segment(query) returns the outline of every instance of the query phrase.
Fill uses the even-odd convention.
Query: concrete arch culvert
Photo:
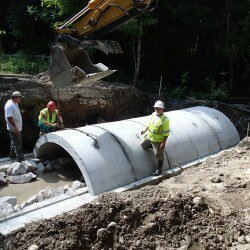
[[[143,150],[140,145],[140,141],[143,139],[139,132],[149,123],[150,116],[136,118],[114,122],[91,125],[75,129],[70,129],[56,132],[44,135],[37,141],[34,151],[35,156],[39,158],[46,158],[65,150],[75,161],[83,176],[90,193],[96,195],[113,189],[118,188],[150,176],[156,167],[156,160],[153,154],[152,150]],[[240,139],[239,135],[236,129],[229,119],[223,114],[217,110],[205,107],[194,107],[182,110],[168,112],[164,113],[170,118],[170,133],[165,150],[166,158],[164,165],[164,170],[189,163],[218,152],[223,149],[229,148],[239,143]]]

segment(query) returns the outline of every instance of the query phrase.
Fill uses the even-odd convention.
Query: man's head
[[[157,114],[158,115],[162,115],[164,110],[164,103],[161,101],[159,100],[155,102],[154,106],[153,106]]]
[[[23,97],[19,91],[16,91],[12,93],[12,98],[13,102],[18,103],[20,102],[22,97]]]
[[[48,102],[47,107],[50,111],[54,111],[56,109],[56,105],[53,101],[49,101],[51,102]]]

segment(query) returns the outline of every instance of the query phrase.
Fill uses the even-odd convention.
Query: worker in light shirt
[[[11,143],[11,145],[9,157],[14,159],[15,157],[21,163],[24,159],[24,155],[22,149],[22,116],[18,105],[21,101],[22,97],[23,97],[19,91],[15,91],[12,95],[11,99],[7,101],[4,107],[5,117],[8,132],[10,137]]]
[[[142,135],[148,131],[147,135],[141,143],[142,148],[145,149],[152,147],[154,151],[158,161],[158,166],[156,171],[152,174],[156,176],[162,174],[162,168],[164,160],[164,150],[167,139],[169,135],[169,121],[168,117],[163,114],[164,110],[164,103],[161,101],[157,101],[154,105],[155,112],[152,113],[148,126],[142,131],[141,130],[141,135]]]

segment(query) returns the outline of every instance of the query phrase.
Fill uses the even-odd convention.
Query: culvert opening
[[[53,167],[53,171],[59,174],[65,178],[72,181],[76,181],[77,180],[81,182],[85,182],[84,178],[77,164],[74,160],[73,158],[64,148],[57,144],[52,142],[47,142],[40,147],[38,151],[38,158],[42,161],[45,166],[49,164]]]
[[[48,142],[39,149],[40,156],[39,158],[44,167],[44,170],[42,174],[35,174],[38,176],[34,179],[27,183],[23,183],[17,184],[9,183],[5,186],[0,188],[1,196],[15,196],[17,199],[17,204],[20,205],[25,202],[33,196],[38,195],[40,200],[35,202],[37,202],[57,196],[56,190],[63,190],[64,194],[71,196],[75,194],[80,187],[76,185],[73,185],[74,181],[81,181],[82,187],[86,186],[85,181],[79,168],[75,161],[67,151],[59,145],[52,143]],[[46,167],[49,163],[52,167],[50,172]],[[55,193],[50,196],[50,191]],[[62,192],[59,192],[58,195],[62,195]],[[48,196],[45,195],[49,194]]]

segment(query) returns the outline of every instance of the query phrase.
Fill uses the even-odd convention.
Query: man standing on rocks
[[[164,160],[164,152],[165,144],[169,135],[169,119],[163,113],[164,109],[164,105],[162,101],[157,101],[154,106],[155,112],[152,113],[148,126],[142,131],[141,130],[141,135],[142,135],[147,131],[149,131],[147,135],[143,141],[141,143],[142,148],[145,149],[152,147],[154,151],[158,161],[158,167],[157,171],[152,174],[155,176],[162,174],[162,168]]]
[[[47,107],[40,111],[40,114],[38,118],[39,120],[38,125],[40,128],[40,136],[46,133],[53,132],[57,129],[55,128],[62,129],[64,128],[63,121],[62,117],[60,116],[59,112],[56,108],[56,104],[52,101],[50,101],[49,103],[48,101]]]
[[[7,128],[11,141],[10,155],[8,156],[11,158],[16,158],[20,162],[24,160],[24,157],[22,149],[22,116],[18,105],[20,102],[22,97],[23,97],[19,91],[15,91],[14,93],[13,91],[12,97],[11,99],[7,101],[4,107],[6,124],[7,124]]]

